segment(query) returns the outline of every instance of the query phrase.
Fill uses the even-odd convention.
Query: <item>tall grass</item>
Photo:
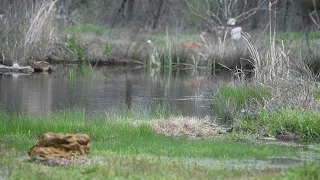
[[[218,91],[214,97],[214,101],[212,106],[216,116],[224,121],[233,121],[238,118],[245,114],[255,111],[258,107],[263,105],[266,100],[271,97],[271,93],[270,89],[262,86],[247,84],[249,85],[240,86],[236,87],[228,86],[223,87]]]
[[[23,1],[24,2],[12,1],[1,1],[2,6],[6,8],[5,14],[6,22],[0,32],[1,43],[0,47],[2,54],[4,60],[10,63],[15,62],[23,64],[27,64],[29,60],[46,59],[50,54],[55,45],[59,40],[56,30],[53,25],[53,21],[55,10],[55,6],[57,1],[39,1],[35,2]]]
[[[180,35],[169,35],[168,31],[165,36],[156,36],[150,39],[151,51],[146,65],[164,68],[170,68],[191,69],[202,68],[211,70],[211,68],[218,69],[230,70],[235,73],[237,69],[246,70],[252,68],[252,64],[248,58],[248,52],[243,41],[233,41],[228,36],[230,32],[226,31],[224,40],[214,38],[214,35],[208,33],[204,34]],[[192,47],[193,42],[202,46],[200,47]]]
[[[259,133],[270,134],[274,135],[278,132],[290,132],[294,133],[299,136],[300,139],[319,141],[320,139],[320,129],[318,125],[320,121],[320,114],[316,112],[308,110],[300,109],[289,109],[283,108],[283,109],[271,112],[271,113],[260,109],[254,120],[252,119],[242,119],[240,123],[241,130],[248,133]]]
[[[149,45],[151,46],[151,51],[146,63],[144,64],[148,65],[148,67],[160,69],[163,68],[169,69],[184,68],[196,67],[198,62],[193,59],[192,58],[192,54],[183,50],[181,47],[181,42],[174,37],[168,35],[167,33],[166,35],[161,37],[157,36],[156,35],[155,42],[151,41],[150,41]]]
[[[302,167],[294,168],[293,167],[288,170],[282,175],[281,179],[316,179],[320,179],[320,173],[318,169],[319,169],[320,165],[319,163],[312,163],[310,164],[306,164]]]
[[[271,3],[269,6],[269,44],[265,53],[258,51],[256,47],[252,44],[247,36],[244,36],[248,48],[254,65],[254,81],[265,85],[272,88],[272,98],[268,101],[267,105],[269,109],[275,109],[283,107],[281,106],[296,107],[307,107],[309,102],[310,107],[317,103],[311,99],[311,90],[315,84],[311,72],[306,68],[306,64],[302,63],[302,60],[296,61],[290,54],[290,50],[287,50],[283,41],[279,44],[277,41],[277,34],[275,25],[276,19],[276,13]]]
[[[267,87],[267,93],[261,93],[267,96],[256,96],[256,93],[246,90],[247,93],[243,93],[243,89],[236,88],[228,94],[225,88],[222,88],[220,92],[216,94],[216,102],[212,105],[219,116],[223,119],[234,120],[234,126],[239,127],[247,132],[260,134],[264,132],[274,134],[281,131],[299,133],[310,139],[317,139],[319,136],[318,121],[319,109],[319,101],[315,100],[313,96],[313,90],[316,84],[310,72],[307,68],[306,64],[298,63],[289,55],[290,51],[286,50],[284,42],[277,43],[277,33],[274,26],[276,18],[275,11],[270,3],[269,10],[270,15],[269,24],[269,44],[265,52],[258,51],[257,47],[252,43],[250,37],[243,35],[250,53],[250,58],[254,66],[254,71],[253,84],[259,84],[263,87]],[[261,99],[252,103],[242,103],[252,101],[252,99]],[[260,88],[259,92],[263,92]]]

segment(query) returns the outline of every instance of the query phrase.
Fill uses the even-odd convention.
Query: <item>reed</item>
[[[5,35],[0,37],[2,41],[0,48],[2,52],[2,59],[9,64],[15,62],[21,64],[28,64],[28,61],[47,59],[56,48],[56,44],[60,42],[59,36],[57,36],[57,31],[53,24],[56,1],[36,1],[31,2],[27,1],[20,2],[2,1],[2,5],[10,9],[5,15],[6,21],[0,34]]]

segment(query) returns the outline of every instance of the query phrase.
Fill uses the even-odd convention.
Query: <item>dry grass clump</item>
[[[251,66],[252,66],[252,62],[248,59],[249,55],[249,53],[243,41],[242,40],[236,41],[228,39],[224,42],[206,42],[206,47],[209,51],[208,57],[209,57],[213,58],[213,63],[218,64],[228,69],[230,69],[234,70],[238,68],[248,68],[247,64]]]
[[[264,108],[271,110],[281,109],[282,107],[295,108],[299,108],[306,109],[314,111],[319,112],[320,105],[320,101],[317,100],[313,95],[313,91],[316,87],[316,83],[311,80],[313,79],[293,78],[288,79],[276,81],[278,82],[269,83],[266,85],[272,87],[272,97],[265,102]]]
[[[163,134],[166,136],[175,137],[187,137],[192,138],[199,137],[212,138],[217,136],[218,132],[216,128],[217,126],[214,121],[213,121],[207,117],[203,119],[192,117],[177,117],[172,119],[164,120],[159,120],[151,121],[150,124],[153,129],[154,130],[158,133]]]
[[[283,43],[279,45],[275,44],[275,39],[271,39],[270,47],[265,54],[259,53],[256,47],[255,47],[250,43],[249,39],[245,38],[248,48],[250,52],[251,58],[255,65],[255,74],[254,79],[256,83],[262,84],[272,89],[272,96],[265,103],[263,109],[274,110],[280,109],[284,107],[295,108],[300,108],[312,110],[317,111],[319,110],[320,104],[313,96],[313,90],[316,86],[317,83],[314,80],[312,73],[305,64],[300,62],[296,60],[290,55],[290,51],[285,48]]]

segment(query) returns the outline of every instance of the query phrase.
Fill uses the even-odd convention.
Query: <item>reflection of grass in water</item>
[[[78,80],[85,77],[90,78],[92,78],[94,74],[94,72],[91,66],[89,65],[82,66],[83,65],[79,66],[75,67],[77,68],[67,69],[67,81],[70,83],[74,83]]]
[[[77,81],[83,79],[90,81],[95,80],[109,81],[113,77],[111,77],[108,75],[107,75],[100,73],[100,71],[95,69],[89,64],[87,65],[80,65],[75,68],[70,68],[66,70],[66,78],[69,83],[73,84]]]
[[[315,40],[320,39],[320,31],[312,31],[307,34],[303,32],[295,32],[277,33],[276,37],[276,41],[296,41],[305,40],[307,35],[310,40]],[[269,38],[269,34],[267,37],[267,35],[262,37],[267,41]]]
[[[174,107],[169,107],[169,105],[149,104],[148,105],[141,107],[129,107],[131,108],[125,107],[116,109],[112,109],[108,110],[108,111],[105,116],[106,116],[110,119],[118,119],[120,115],[123,121],[124,120],[136,119],[141,120],[162,119],[168,118],[174,116],[181,116],[181,112],[180,112]]]

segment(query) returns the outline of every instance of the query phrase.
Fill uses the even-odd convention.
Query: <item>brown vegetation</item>
[[[56,1],[39,1],[35,2],[31,1],[25,1],[21,2],[15,1],[1,1],[0,6],[0,14],[2,10],[4,18],[0,25],[0,35],[1,43],[0,47],[2,56],[1,59],[9,64],[15,63],[26,64],[30,58],[44,60],[50,53],[51,49],[55,48],[55,44],[59,41],[57,38],[55,29],[53,25],[53,19]]]
[[[158,120],[150,121],[151,126],[157,133],[162,134],[166,136],[180,137],[197,138],[201,137],[208,138],[212,138],[217,136],[218,132],[216,128],[217,126],[214,121],[213,121],[208,118],[203,119],[188,117],[180,117],[178,118],[174,118],[166,120]]]

